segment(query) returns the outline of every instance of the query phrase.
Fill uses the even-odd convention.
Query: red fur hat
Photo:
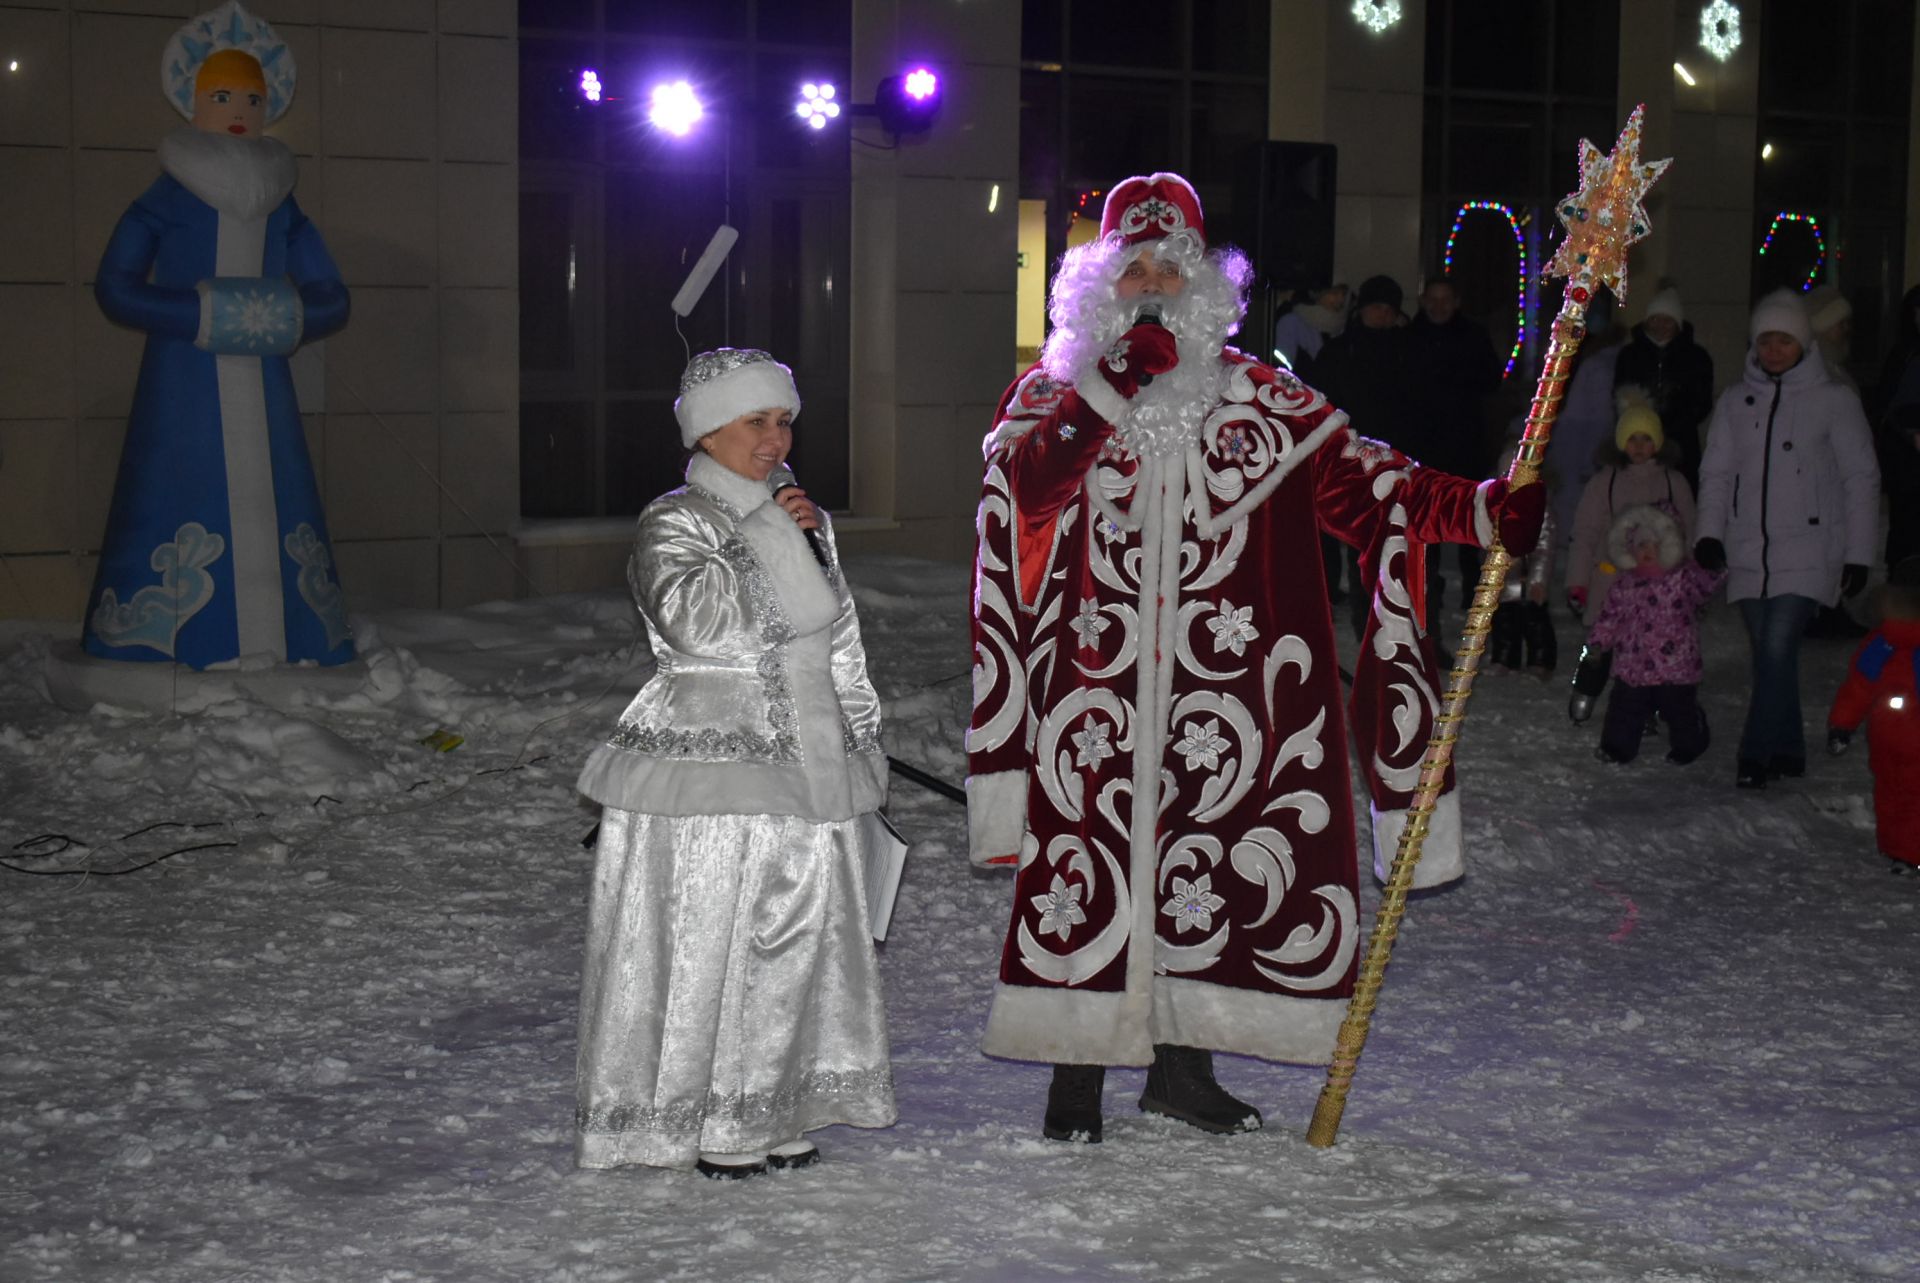
[[[1169,172],[1158,172],[1150,175],[1129,177],[1112,189],[1105,203],[1101,227],[1102,239],[1116,237],[1130,245],[1161,238],[1189,228],[1203,250],[1207,244],[1201,203],[1195,191],[1184,178]]]

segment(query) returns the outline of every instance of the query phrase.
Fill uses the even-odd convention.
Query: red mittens
[[[1130,400],[1138,393],[1143,375],[1149,380],[1174,368],[1178,363],[1177,343],[1172,333],[1162,326],[1150,323],[1136,325],[1120,338],[1096,364],[1100,374],[1120,397]]]
[[[1501,545],[1515,558],[1524,557],[1533,551],[1538,541],[1545,514],[1546,492],[1544,485],[1535,482],[1513,489],[1504,489],[1497,501],[1493,513]]]

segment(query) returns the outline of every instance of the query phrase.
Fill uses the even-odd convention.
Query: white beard
[[[1115,442],[1127,456],[1156,459],[1176,454],[1200,440],[1200,427],[1221,396],[1227,370],[1219,355],[1245,311],[1233,259],[1224,270],[1218,258],[1181,254],[1186,284],[1180,294],[1122,300],[1113,293],[1118,273],[1138,252],[1130,248],[1113,249],[1097,242],[1070,253],[1057,276],[1050,310],[1054,324],[1042,358],[1050,376],[1076,385],[1102,377],[1095,366],[1119,338],[1137,323],[1143,304],[1158,304],[1161,322],[1176,340],[1179,364],[1139,390],[1115,428]]]

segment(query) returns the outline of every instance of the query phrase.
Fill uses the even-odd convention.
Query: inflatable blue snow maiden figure
[[[161,142],[161,175],[121,217],[97,271],[95,297],[108,318],[148,334],[83,637],[86,651],[110,659],[180,662],[198,670],[252,658],[334,665],[354,659],[354,648],[292,383],[288,354],[345,326],[349,295],[321,238],[291,196],[297,169],[290,149],[260,131],[286,111],[294,89],[294,59],[270,26],[232,0],[182,27],[164,51],[161,80],[168,100],[192,123]]]

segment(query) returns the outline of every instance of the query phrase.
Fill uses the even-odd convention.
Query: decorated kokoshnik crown
[[[1111,190],[1102,212],[1101,237],[1131,245],[1188,231],[1203,251],[1207,245],[1201,202],[1191,185],[1179,175],[1168,172],[1157,172],[1152,175],[1128,177]]]
[[[251,56],[260,64],[267,89],[267,122],[277,121],[289,109],[295,88],[295,62],[288,47],[268,22],[251,14],[238,0],[229,1],[189,22],[174,34],[162,57],[162,89],[171,104],[187,119],[192,119],[196,74],[211,54],[232,48]]]

